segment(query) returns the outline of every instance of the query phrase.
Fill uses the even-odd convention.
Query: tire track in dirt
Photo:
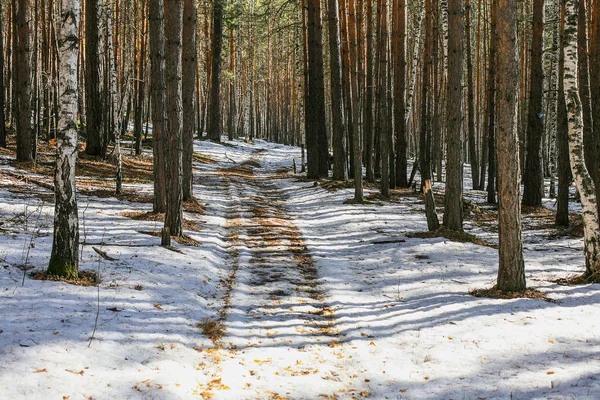
[[[302,345],[317,344],[333,344],[337,342],[338,333],[335,327],[334,313],[327,302],[325,293],[320,284],[318,272],[299,230],[286,210],[286,197],[268,178],[258,174],[260,152],[256,152],[252,158],[235,167],[222,171],[238,192],[240,209],[237,214],[241,217],[230,223],[238,228],[237,241],[232,243],[233,253],[243,251],[249,254],[248,263],[237,279],[237,284],[244,287],[249,295],[238,297],[239,302],[227,304],[228,316],[228,339],[244,338],[255,328],[264,331],[268,340],[281,343],[297,342],[301,336]],[[238,348],[245,343],[237,343]]]
[[[318,397],[328,399],[362,397],[354,386],[356,375],[346,370],[345,359],[347,355],[340,344],[341,336],[336,328],[335,313],[321,284],[318,271],[299,229],[286,209],[286,196],[259,165],[261,151],[256,151],[251,158],[237,165],[219,169],[218,173],[232,200],[227,215],[225,239],[228,243],[228,258],[232,265],[228,279],[224,277],[219,320],[225,336],[215,341],[215,348],[203,350],[210,358],[211,381],[200,386],[202,397],[209,398],[270,398],[275,399],[296,398],[299,393],[312,393],[316,390],[323,391]]]

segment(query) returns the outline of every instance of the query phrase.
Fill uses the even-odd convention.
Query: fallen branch
[[[95,247],[92,247],[94,251],[98,254],[104,259],[110,261],[116,261],[118,260],[110,256],[105,252]]]
[[[119,247],[154,247],[158,245],[152,244],[141,244],[119,243],[115,243],[95,242],[96,243],[88,242],[80,242],[81,245],[92,246],[98,246]]]
[[[370,244],[385,244],[400,243],[404,243],[407,241],[404,239],[392,239],[390,240],[382,240],[374,241]]]

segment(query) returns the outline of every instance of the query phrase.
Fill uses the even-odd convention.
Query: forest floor
[[[78,179],[81,238],[81,270],[98,275],[98,284],[81,285],[33,279],[32,274],[47,266],[52,242],[52,176],[48,158],[35,166],[16,164],[9,152],[0,153],[0,399],[352,399],[356,398],[397,399],[595,399],[600,397],[599,285],[563,285],[556,281],[584,272],[582,240],[576,229],[560,231],[553,227],[553,200],[545,199],[546,208],[524,211],[524,248],[528,286],[544,293],[548,298],[487,299],[470,296],[470,290],[493,287],[498,269],[496,209],[485,202],[485,192],[472,191],[466,174],[465,235],[427,234],[423,202],[413,190],[394,191],[391,199],[380,199],[375,188],[367,188],[367,204],[346,204],[354,190],[325,180],[317,184],[293,173],[292,160],[300,164],[300,149],[257,141],[253,144],[236,141],[220,145],[208,142],[195,143],[194,201],[186,204],[185,238],[170,248],[160,247],[161,216],[151,215],[151,158],[126,156],[125,195],[112,197],[110,165],[82,158]],[[440,207],[444,184],[435,184]]]

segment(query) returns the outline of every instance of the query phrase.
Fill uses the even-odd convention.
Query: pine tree
[[[184,17],[182,36],[182,93],[183,115],[183,124],[182,139],[183,147],[182,168],[183,174],[182,181],[183,199],[187,200],[193,199],[192,170],[194,131],[196,122],[195,117],[195,99],[196,95],[195,91],[196,71],[196,48],[197,14],[195,0],[185,0],[183,13]]]
[[[305,108],[306,112],[306,135],[308,178],[317,179],[327,175],[329,159],[327,148],[327,138],[325,114],[324,81],[323,51],[322,44],[321,5],[319,0],[307,0],[307,32],[308,84]]]
[[[86,134],[87,138],[86,147],[86,154],[96,156],[105,156],[104,149],[106,148],[105,143],[103,123],[103,106],[101,94],[100,77],[100,61],[99,57],[100,53],[99,42],[99,0],[86,0],[85,9],[85,48],[84,48],[86,60],[85,65],[85,94],[86,116]]]
[[[13,108],[15,116],[15,123],[17,134],[17,152],[16,156],[18,161],[33,161],[33,151],[31,129],[31,86],[30,37],[29,19],[30,9],[30,0],[17,0],[13,2],[14,11],[13,40],[14,41],[13,60],[13,94],[14,98],[13,103]]]
[[[517,30],[517,0],[498,0],[496,13],[500,16],[497,26],[497,53],[498,59],[497,72],[498,112],[496,142],[497,156],[503,163],[499,163],[498,174],[499,207],[498,211],[499,225],[499,266],[497,284],[497,289],[504,292],[523,292],[526,288],[521,230],[520,179],[520,169],[517,127],[518,87],[519,76],[518,59],[518,50],[516,46]]]
[[[530,68],[530,82],[528,117],[526,143],[527,148],[525,160],[523,205],[541,208],[544,189],[543,182],[542,153],[543,119],[543,105],[542,101],[544,76],[543,69],[543,35],[544,13],[544,0],[533,0],[532,45]]]
[[[4,71],[4,51],[3,46],[4,40],[3,35],[3,31],[4,30],[0,29],[0,147],[6,148],[7,145],[6,140],[6,134],[5,107],[5,94]],[[3,17],[2,7],[2,3],[0,0],[0,22]]]
[[[214,0],[212,35],[211,60],[211,77],[208,114],[208,138],[213,141],[220,142],[222,133],[222,123],[221,94],[220,90],[221,80],[222,48],[223,32],[223,0]]]
[[[151,74],[150,85],[152,109],[152,115],[153,159],[154,191],[153,211],[156,213],[163,213],[166,209],[166,162],[165,158],[166,150],[166,93],[165,70],[164,27],[164,4],[163,0],[149,0],[149,34],[151,65]]]
[[[448,0],[448,22],[449,26],[448,49],[447,98],[447,140],[446,185],[444,219],[444,225],[451,230],[462,231],[463,217],[463,175],[462,134],[463,110],[462,105],[463,89],[463,46],[464,10],[462,0]]]
[[[182,36],[183,0],[168,0],[165,4],[165,63],[170,66],[166,71],[166,107],[167,155],[167,197],[165,221],[165,227],[172,236],[181,236],[183,232],[183,218],[182,203],[183,199],[182,182],[182,130],[183,126],[182,103]]]

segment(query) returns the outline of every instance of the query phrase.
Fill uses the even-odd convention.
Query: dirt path
[[[222,308],[219,313],[224,336],[216,341],[215,348],[203,351],[208,359],[202,366],[213,371],[210,380],[200,387],[199,393],[206,398],[265,398],[282,399],[294,392],[293,398],[313,398],[315,393],[314,380],[316,374],[323,383],[320,397],[325,399],[362,397],[365,393],[353,388],[356,376],[347,375],[344,367],[346,355],[342,352],[341,336],[336,328],[335,313],[320,282],[318,271],[299,230],[286,210],[286,195],[276,187],[269,175],[260,165],[261,152],[257,150],[249,160],[218,171],[233,206],[226,213],[226,237],[231,268],[229,275],[223,282]]]

